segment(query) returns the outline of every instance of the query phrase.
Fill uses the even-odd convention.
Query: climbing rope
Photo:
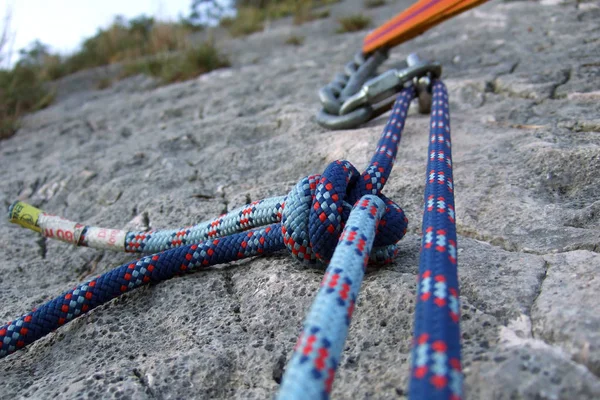
[[[40,233],[45,237],[79,246],[136,253],[155,253],[189,244],[230,235],[258,227],[281,222],[284,204],[294,203],[289,209],[295,209],[294,205],[302,205],[298,200],[298,194],[294,191],[292,196],[284,196],[269,198],[247,204],[219,217],[192,226],[174,229],[143,231],[128,231],[84,225],[64,218],[46,213],[24,202],[16,201],[9,209],[9,221]],[[381,261],[392,258],[396,246],[391,245],[386,248],[376,247],[373,256]],[[345,200],[342,204],[346,218],[352,206]],[[315,181],[315,177],[306,177],[301,185],[310,184]],[[304,261],[314,262],[314,258],[308,258]]]
[[[376,229],[380,223],[386,206],[380,198],[372,195],[366,195],[357,203],[348,220],[332,259],[327,268],[318,293],[304,323],[302,332],[297,342],[293,355],[287,366],[278,396],[279,399],[312,399],[327,398],[330,393],[335,373],[342,353],[350,322],[367,264]]]
[[[79,246],[137,253],[155,253],[185,245],[238,233],[261,226],[281,222],[281,214],[286,197],[280,196],[253,202],[216,218],[192,226],[175,229],[140,231],[128,231],[84,225],[61,217],[49,214],[21,201],[15,202],[9,209],[9,221],[40,233],[45,237],[58,240]]]
[[[412,369],[409,396],[412,400],[431,399],[460,400],[462,391],[462,376],[460,364],[459,315],[453,189],[448,97],[445,86],[438,81],[433,84],[433,98],[423,226],[423,233],[414,334],[416,341],[412,356]],[[283,379],[279,399],[328,398],[347,334],[352,314],[366,266],[374,229],[380,222],[383,205],[380,199],[363,197],[357,204],[348,221],[306,320]],[[395,107],[384,133],[399,137],[401,130],[395,131],[396,117],[403,117],[402,110]],[[396,104],[409,101],[412,97],[402,98],[406,93],[399,97]]]
[[[425,192],[424,199],[425,203],[422,226],[422,237],[413,341],[412,368],[409,396],[412,399],[446,399],[457,400],[461,398],[462,382],[459,320],[460,316],[457,265],[457,244],[454,202],[454,186],[452,170],[451,144],[449,110],[447,89],[438,81],[433,84],[433,93]]]
[[[393,255],[395,243],[403,236],[406,229],[407,221],[401,208],[380,193],[390,173],[397,150],[399,135],[386,130],[380,140],[374,156],[365,172],[360,175],[348,161],[335,161],[322,174],[304,178],[293,188],[279,208],[282,222],[196,243],[190,243],[176,247],[122,266],[82,284],[5,326],[0,329],[0,357],[5,356],[29,344],[67,322],[103,303],[146,283],[163,281],[177,274],[213,265],[280,250],[286,247],[298,258],[305,262],[315,263],[317,259],[326,262],[330,259],[349,209],[344,203],[354,204],[363,194],[379,194],[387,205],[376,243],[384,248],[383,254]],[[397,109],[398,121],[394,118],[394,130],[402,130],[409,103],[408,98],[414,92],[411,87],[400,94]],[[13,206],[10,212],[35,224],[24,207]]]
[[[266,254],[286,248],[298,259],[306,263],[322,262],[328,265],[324,278],[282,382],[279,399],[328,397],[367,262],[389,262],[396,251],[395,245],[405,234],[407,223],[403,210],[381,193],[392,169],[409,105],[415,94],[414,87],[401,90],[369,166],[361,175],[348,161],[336,161],[329,165],[323,174],[305,177],[285,196],[253,203],[214,220],[191,227],[175,230],[129,233],[120,231],[89,227],[43,213],[24,203],[15,203],[9,211],[13,219],[50,237],[60,238],[76,244],[132,251],[162,251],[123,265],[81,284],[0,328],[0,358],[15,352],[92,309],[144,284],[159,282],[184,273],[252,256]],[[433,83],[433,100],[421,259],[419,270],[418,299],[415,312],[415,336],[410,393],[412,399],[459,399],[462,387],[458,322],[458,290],[456,272],[456,245],[447,92],[440,80]],[[61,222],[62,235],[50,235],[44,230],[57,228]],[[118,236],[123,238],[122,244],[106,246]],[[120,232],[111,236],[110,231]]]

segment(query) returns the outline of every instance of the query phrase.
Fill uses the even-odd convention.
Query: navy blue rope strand
[[[145,257],[133,262],[124,264],[87,282],[83,283],[6,325],[0,327],[0,358],[8,355],[48,334],[64,324],[102,304],[107,302],[120,295],[145,284],[163,281],[178,275],[211,266],[261,254],[271,253],[285,248],[280,230],[280,224],[272,224],[267,227],[190,245],[183,246]]]
[[[412,367],[409,394],[410,399],[457,400],[462,397],[462,382],[459,321],[460,315],[457,266],[457,242],[455,222],[449,111],[447,90],[441,81],[435,81],[433,87],[433,102],[432,106],[425,194],[425,200],[422,230],[423,234],[420,259],[412,357]]]

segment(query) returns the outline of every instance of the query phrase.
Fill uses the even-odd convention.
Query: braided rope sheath
[[[154,253],[201,241],[219,238],[262,226],[281,222],[283,209],[288,203],[288,209],[296,210],[297,206],[306,208],[306,220],[316,186],[315,180],[319,179],[321,175],[314,175],[301,180],[295,189],[305,190],[310,184],[312,191],[298,198],[299,194],[292,190],[289,195],[264,199],[250,203],[211,220],[205,221],[193,226],[176,229],[131,232],[115,229],[84,225],[65,218],[47,213],[21,201],[14,202],[9,208],[9,220],[26,228],[39,232],[42,236],[79,246],[110,250],[143,253]],[[389,262],[396,254],[396,243],[405,233],[408,222],[399,206],[381,194],[385,201],[397,213],[395,220],[402,219],[403,228],[400,235],[391,230],[382,232],[370,258],[373,264],[381,264]],[[312,250],[309,244],[303,250],[289,245],[290,251],[302,261],[312,264],[316,262],[316,257],[309,257]],[[343,200],[343,220],[347,219],[351,208],[350,204]],[[294,217],[294,221],[286,223],[292,227],[296,225],[307,226],[308,222]],[[35,214],[35,222],[30,218],[31,214]],[[298,251],[304,251],[300,257],[296,255]],[[29,214],[23,214],[24,208]],[[350,164],[345,162],[351,168],[355,168]]]
[[[211,220],[203,222],[193,226],[176,229],[145,232],[128,232],[125,238],[125,251],[132,252],[154,253],[187,244],[225,236],[244,231],[254,228],[280,222],[281,214],[285,200],[285,196],[280,196],[256,201],[238,208],[226,214]]]
[[[360,175],[348,161],[334,161],[322,175],[305,178],[285,197],[290,199],[299,193],[299,186],[309,191],[301,198],[302,210],[309,210],[303,219],[281,201],[275,210],[283,209],[284,215],[276,216],[282,223],[193,244],[176,243],[178,247],[121,266],[88,282],[82,284],[21,317],[0,327],[0,358],[5,356],[31,343],[54,330],[65,323],[121,294],[145,284],[165,280],[182,273],[204,267],[279,250],[285,246],[298,257],[298,237],[305,237],[311,254],[316,256],[309,262],[328,261],[339,238],[339,233],[348,215],[344,210],[350,207],[343,202],[354,204],[363,194],[371,193],[378,196],[385,205],[384,214],[377,230],[375,243],[383,246],[372,258],[389,262],[396,250],[395,243],[402,238],[406,230],[407,221],[402,209],[380,193],[389,176],[397,150],[397,146],[410,101],[414,95],[414,89],[408,88],[399,95],[392,114],[368,168]],[[225,215],[214,221],[227,220]],[[233,224],[243,229],[248,225]],[[231,220],[238,218],[232,214]]]
[[[460,400],[462,392],[462,374],[460,364],[460,351],[458,285],[456,255],[456,243],[448,98],[445,86],[439,81],[435,81],[433,87],[433,102],[423,225],[423,236],[419,274],[418,299],[415,316],[415,340],[411,376],[410,398],[414,400],[446,399]],[[343,348],[354,306],[368,259],[367,254],[372,239],[368,234],[372,228],[366,220],[358,221],[358,214],[353,211],[309,313],[291,359],[287,366],[279,396],[280,399],[328,399]],[[367,199],[362,205],[376,203],[375,199]],[[371,214],[380,218],[377,210]],[[357,222],[351,218],[357,214]]]
[[[302,332],[295,347],[293,355],[287,366],[277,399],[313,399],[328,398],[347,335],[351,318],[368,261],[376,230],[386,206],[380,198],[372,195],[365,195],[356,204],[350,215],[322,281],[318,292],[304,323]]]
[[[9,217],[10,221],[40,233],[45,237],[58,240],[78,246],[129,252],[146,253],[154,253],[185,245],[238,233],[254,228],[280,222],[285,196],[279,196],[250,203],[218,217],[192,226],[175,229],[130,232],[122,230],[98,227],[86,225],[47,213],[23,202],[17,201],[9,209]]]
[[[433,86],[433,97],[425,196],[425,202],[422,229],[423,235],[421,248],[415,316],[411,379],[409,393],[410,399],[426,399],[439,400],[444,399],[459,400],[462,395],[462,382],[459,321],[460,315],[457,267],[457,242],[455,222],[450,130],[448,98],[446,88],[442,82],[436,81]]]
[[[131,263],[124,264],[87,282],[83,283],[17,319],[0,328],[0,358],[4,357],[48,334],[59,327],[96,307],[109,301],[118,296],[151,282],[159,282],[180,274],[235,260],[276,251],[284,248],[279,225],[274,224],[265,228],[261,228],[191,245],[182,246],[140,259]]]
[[[300,261],[314,263],[317,259],[325,263],[329,261],[337,243],[351,204],[355,204],[361,197],[367,194],[377,195],[386,205],[385,212],[379,225],[374,244],[375,248],[372,255],[377,262],[389,262],[397,252],[395,245],[405,234],[408,222],[401,208],[382,194],[382,190],[389,177],[394,164],[409,105],[415,94],[414,89],[410,87],[402,90],[399,94],[375,151],[366,170],[361,174],[347,161],[336,161],[330,164],[322,175],[310,176],[299,182],[293,190],[288,194],[282,215],[282,229],[286,246]],[[304,222],[308,215],[308,223]]]
[[[374,155],[366,171],[360,175],[348,161],[335,161],[323,173],[302,179],[287,196],[265,200],[242,207],[235,212],[186,229],[139,233],[148,237],[130,239],[130,251],[146,251],[150,249],[171,249],[121,266],[81,285],[0,328],[0,358],[21,348],[89,310],[143,284],[165,280],[176,275],[217,264],[288,248],[296,258],[308,263],[331,261],[286,373],[279,398],[328,398],[371,247],[376,245],[369,258],[387,262],[396,253],[395,244],[405,234],[407,221],[401,209],[381,193],[393,166],[408,107],[415,91],[409,87],[400,93]],[[415,340],[410,391],[410,399],[460,399],[462,388],[460,353],[458,286],[456,262],[456,239],[450,146],[450,131],[447,91],[439,80],[433,84],[433,105],[423,227],[423,238],[415,321]],[[191,244],[196,238],[231,234],[222,238]],[[282,221],[246,232],[239,232],[260,223]],[[358,204],[351,213],[350,206],[360,200]],[[85,240],[85,229],[81,233]]]

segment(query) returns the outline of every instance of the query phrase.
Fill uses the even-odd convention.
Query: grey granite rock
[[[510,349],[497,349],[482,361],[467,369],[467,397],[481,399],[594,399],[599,397],[600,389],[597,377],[580,365],[574,363],[551,349],[526,346],[520,346]]]
[[[559,346],[576,361],[584,365],[596,376],[600,375],[600,315],[597,311],[598,295],[600,288],[600,258],[597,253],[586,251],[574,251],[561,254],[549,255],[544,257],[548,264],[547,275],[544,280],[540,293],[536,300],[531,314],[533,325],[533,332],[536,336],[549,343]]]
[[[600,243],[600,68],[598,10],[596,2],[544,0],[540,2],[491,2],[455,18],[394,49],[386,66],[399,65],[406,54],[414,51],[442,62],[451,100],[461,294],[463,354],[467,399],[600,399],[597,281]],[[57,104],[27,117],[17,135],[0,143],[0,203],[6,206],[19,198],[47,211],[89,224],[129,229],[174,227],[193,224],[259,198],[285,194],[302,176],[322,172],[330,161],[347,158],[360,169],[368,162],[386,119],[381,117],[356,130],[329,132],[316,125],[317,91],[354,55],[365,32],[335,35],[335,18],[361,10],[380,23],[411,3],[405,0],[363,11],[362,1],[348,0],[332,6],[332,18],[294,27],[289,20],[273,21],[267,31],[238,39],[220,38],[218,44],[234,63],[232,68],[215,71],[188,82],[159,87],[149,78],[133,77],[104,90],[92,90],[95,81],[113,70],[94,71],[63,80]],[[260,399],[274,396],[304,317],[322,277],[322,270],[305,269],[283,253],[226,265],[140,289],[96,309],[22,351],[0,361],[0,398],[133,398],[137,399],[218,398]],[[334,399],[376,399],[405,398],[407,390],[429,120],[412,109],[404,132],[397,162],[384,192],[404,207],[411,222],[394,264],[367,272],[334,386]],[[81,281],[132,259],[131,255],[73,247],[38,237],[1,219],[0,224],[0,318],[10,320]],[[292,47],[283,43],[290,33],[305,36],[304,46]]]

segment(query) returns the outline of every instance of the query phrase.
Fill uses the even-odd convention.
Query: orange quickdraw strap
[[[381,48],[391,48],[416,36],[426,31],[436,25],[456,15],[485,2],[487,0],[420,0],[410,7],[369,34],[364,40],[362,51],[365,55]]]

